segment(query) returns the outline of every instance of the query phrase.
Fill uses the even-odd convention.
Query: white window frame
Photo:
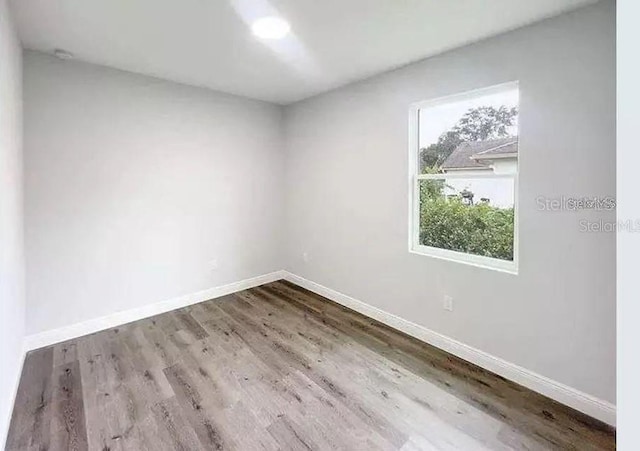
[[[408,244],[410,253],[441,259],[512,274],[518,274],[519,245],[518,208],[519,198],[518,191],[518,178],[520,159],[518,157],[518,169],[516,174],[493,174],[459,175],[454,173],[440,174],[419,174],[419,110],[452,102],[462,101],[480,96],[498,93],[519,88],[517,81],[439,98],[415,103],[410,106],[409,115],[409,190],[409,240]],[[421,180],[443,180],[456,178],[469,179],[488,178],[492,179],[503,178],[513,179],[514,193],[514,257],[512,261],[461,252],[429,246],[419,244],[420,216],[419,212],[420,208],[419,185]]]

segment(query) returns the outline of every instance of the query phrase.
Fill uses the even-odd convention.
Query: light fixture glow
[[[273,17],[264,17],[257,20],[252,24],[252,31],[254,35],[262,39],[267,39],[272,40],[284,38],[290,31],[290,24],[281,18],[272,16]]]

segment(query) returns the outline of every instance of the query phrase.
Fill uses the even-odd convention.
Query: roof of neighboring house
[[[517,154],[518,150],[518,137],[508,137],[504,138],[483,141],[467,142],[461,143],[449,156],[443,163],[441,168],[446,170],[457,169],[479,169],[486,168],[487,164],[482,161],[498,155],[505,157],[509,154]]]

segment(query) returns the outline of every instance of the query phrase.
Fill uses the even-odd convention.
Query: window
[[[410,109],[410,232],[410,251],[416,253],[509,272],[517,273],[517,217],[518,127],[519,97],[518,84],[516,82],[415,104]]]

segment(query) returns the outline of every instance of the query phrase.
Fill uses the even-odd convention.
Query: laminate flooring
[[[7,442],[7,450],[330,450],[446,450],[567,449],[586,450],[615,449],[615,432],[610,427],[505,379],[283,280],[30,352],[25,361]]]

